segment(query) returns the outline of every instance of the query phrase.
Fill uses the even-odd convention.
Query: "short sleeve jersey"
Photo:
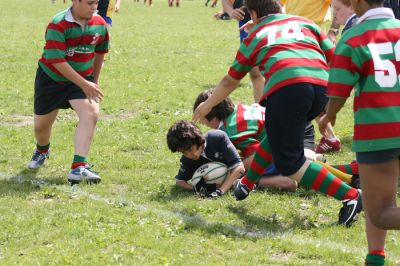
[[[243,78],[254,66],[259,66],[261,72],[265,79],[265,85],[261,102],[269,95],[280,88],[292,84],[306,82],[318,85],[326,86],[328,77],[328,71],[327,60],[329,61],[334,49],[334,46],[316,24],[309,20],[304,18],[285,14],[275,14],[260,19],[240,46],[235,59],[228,73],[233,78],[239,80]]]
[[[198,160],[193,160],[186,157],[182,156],[180,160],[180,168],[176,177],[174,177],[178,180],[182,180],[189,181],[192,177],[196,170],[202,165],[209,162],[215,162],[213,161],[224,163],[230,171],[235,168],[242,163],[237,151],[234,146],[229,139],[225,132],[218,130],[210,130],[205,136],[205,148],[203,152]]]
[[[400,65],[400,21],[395,19],[391,10],[386,8],[376,8],[369,11],[360,18],[358,24],[346,31],[338,43],[330,67],[331,67],[327,92],[329,98],[345,98],[349,97],[354,87],[354,100],[353,104],[354,118],[354,131],[352,149],[356,152],[365,152],[389,149],[400,148],[400,85],[399,81]]]
[[[107,53],[109,45],[109,37],[105,21],[98,15],[94,15],[88,22],[84,28],[72,17],[71,8],[57,14],[47,26],[45,37],[46,42],[43,51],[42,56],[39,61],[40,66],[46,74],[50,76],[55,81],[60,82],[69,81],[63,75],[54,68],[53,63],[67,62],[77,73],[83,77],[90,76],[93,72],[94,53]]]
[[[247,157],[254,153],[263,138],[266,136],[265,131],[264,123],[265,119],[265,108],[257,104],[250,105],[245,105],[238,103],[235,107],[233,112],[222,122],[220,129],[227,133],[229,138],[238,150],[242,152],[244,157]]]

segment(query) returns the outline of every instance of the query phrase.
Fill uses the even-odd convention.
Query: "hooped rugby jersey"
[[[61,73],[56,70],[52,64],[64,62],[68,62],[74,70],[78,72],[83,77],[90,76],[93,72],[94,53],[107,53],[109,45],[109,36],[107,31],[106,24],[100,16],[95,14],[88,22],[86,26],[82,27],[72,16],[71,9],[67,9],[55,15],[47,27],[45,37],[46,42],[43,51],[42,56],[38,62],[43,71],[55,81],[61,82],[68,81]]]
[[[400,30],[400,21],[395,19],[391,10],[386,8],[377,8],[368,11],[358,20],[357,24],[344,33],[338,44],[332,59],[327,94],[331,98],[339,97],[344,98],[349,97],[354,87],[354,99],[353,103],[354,119],[354,131],[352,149],[356,152],[365,152],[391,149],[400,147]]]
[[[326,86],[328,77],[328,68],[327,61],[329,61],[334,50],[334,47],[332,43],[316,24],[309,20],[301,17],[284,14],[275,14],[262,18],[260,20],[249,33],[247,38],[243,41],[229,70],[228,74],[235,79],[240,80],[255,66],[259,66],[261,72],[265,79],[265,85],[261,102],[269,95],[280,88],[292,84],[306,82],[318,85]]]

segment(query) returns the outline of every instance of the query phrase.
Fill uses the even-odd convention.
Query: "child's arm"
[[[203,118],[210,112],[212,108],[222,101],[224,99],[237,87],[241,80],[237,80],[233,78],[228,74],[224,76],[224,77],[219,83],[215,89],[210,97],[204,102],[199,105],[194,112],[193,117],[193,121],[195,122],[202,121]]]
[[[232,186],[234,181],[237,179],[241,178],[244,174],[245,173],[245,169],[242,162],[240,164],[233,169],[232,169],[222,185],[219,189],[220,189],[222,193],[226,193]]]
[[[115,3],[114,9],[116,13],[118,13],[120,9],[120,0],[116,0]]]
[[[53,66],[66,78],[81,88],[89,100],[89,101],[93,100],[97,102],[103,98],[103,94],[99,87],[96,83],[88,81],[81,76],[66,62],[63,62],[59,63],[54,63]]]
[[[180,180],[176,179],[176,185],[179,187],[183,188],[187,190],[191,190],[192,191],[193,189],[191,184],[190,184],[185,180]]]
[[[105,54],[103,53],[95,53],[94,57],[93,70],[94,83],[98,84],[98,83],[100,72],[104,62],[104,58]]]
[[[327,128],[327,124],[330,122],[334,127],[336,120],[336,114],[338,113],[345,103],[347,98],[330,98],[328,102],[327,107],[326,113],[322,116],[318,124],[321,134],[325,135]]]

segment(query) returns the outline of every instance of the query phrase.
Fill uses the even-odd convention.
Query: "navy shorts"
[[[86,96],[80,87],[71,82],[57,82],[52,79],[43,71],[41,67],[38,67],[35,80],[34,107],[34,113],[37,115],[44,115],[49,113],[57,109],[65,109],[72,108],[68,100],[79,99],[86,99]],[[92,76],[89,76],[84,78],[90,81],[94,80]]]
[[[240,43],[242,43],[244,39],[248,36],[248,33],[246,31],[242,30],[240,30]],[[249,21],[250,20],[246,20],[245,19],[241,20],[238,22],[239,28],[241,27]]]
[[[298,171],[305,162],[304,149],[305,129],[307,124],[320,114],[324,109],[327,102],[326,91],[326,87],[309,83],[298,83],[282,87],[267,97],[266,104],[265,119],[269,123],[265,123],[266,131],[271,148],[272,154],[276,167],[281,174],[286,176],[291,175]]]
[[[394,148],[396,149],[391,149],[378,151],[366,152],[356,152],[356,158],[358,163],[367,164],[375,164],[388,162],[396,158],[400,158],[400,148]]]

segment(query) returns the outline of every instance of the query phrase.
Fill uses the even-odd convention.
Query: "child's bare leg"
[[[375,250],[384,250],[386,234],[386,230],[379,229],[379,228],[372,224],[371,220],[369,217],[367,212],[365,212],[366,226],[366,232],[368,244],[368,251],[369,253]]]
[[[363,203],[365,210],[369,217],[373,225],[381,229],[387,230],[392,229],[400,230],[400,208],[397,207],[396,200],[396,196],[398,184],[399,168],[399,161],[397,158],[386,163],[368,164],[359,164],[360,175],[361,179],[361,186],[363,193]]]
[[[258,67],[253,67],[249,73],[251,82],[252,82],[253,88],[253,95],[255,103],[257,103],[259,102],[261,98],[263,93],[264,85],[265,80],[260,71]]]

